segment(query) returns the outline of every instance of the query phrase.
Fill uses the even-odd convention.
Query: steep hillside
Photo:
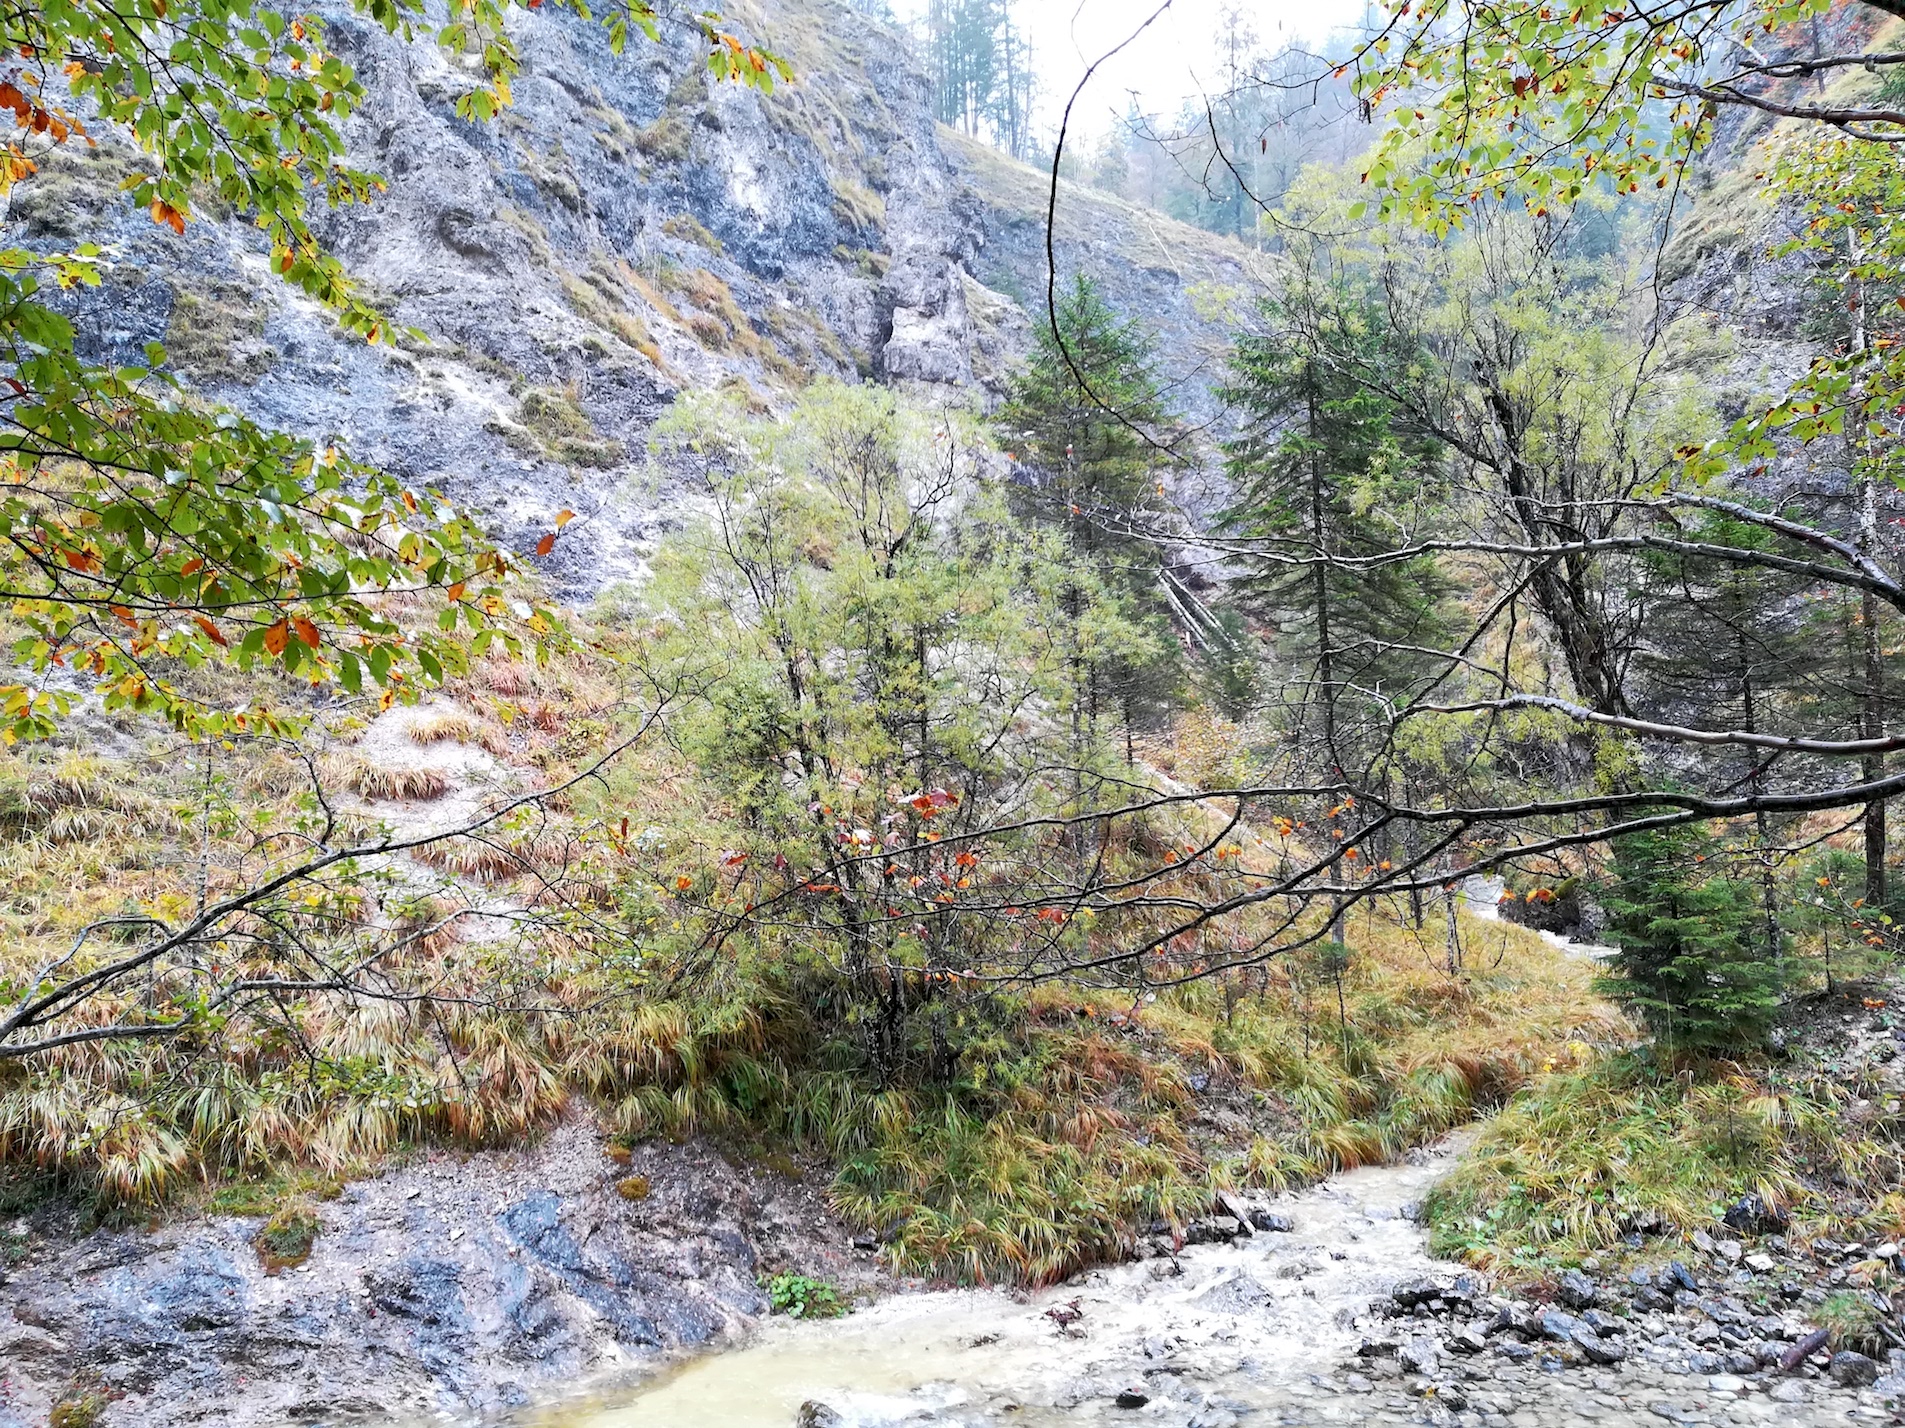
[[[1165,337],[1163,356],[1180,404],[1200,422],[1217,415],[1210,394],[1236,330],[1251,326],[1253,302],[1270,281],[1269,259],[1231,240],[1084,186],[1061,180],[1056,206],[1050,204],[1049,175],[942,125],[938,130],[939,148],[979,202],[983,245],[969,265],[978,284],[1011,297],[1022,312],[1043,315],[1049,267],[1045,233],[1050,209],[1053,233],[1052,252],[1061,282],[1080,272],[1099,282],[1123,313],[1138,318]]]
[[[123,203],[117,186],[137,156],[122,140],[60,153],[14,195],[9,227],[48,242],[104,222],[115,241],[107,285],[75,300],[93,350],[131,361],[158,340],[183,379],[271,424],[329,439],[471,504],[504,542],[525,547],[563,506],[583,515],[548,566],[559,592],[576,599],[638,569],[643,550],[673,521],[680,494],[646,459],[643,433],[681,389],[730,387],[772,405],[816,374],[923,383],[983,402],[1022,348],[1044,290],[1041,176],[933,126],[923,76],[898,38],[831,0],[774,0],[727,9],[730,21],[792,59],[799,79],[770,96],[707,81],[697,33],[679,24],[615,57],[600,26],[558,11],[513,16],[524,62],[512,108],[490,127],[458,121],[453,104],[474,80],[425,38],[406,43],[347,13],[332,19],[332,41],[370,91],[349,129],[353,160],[389,182],[378,202],[329,216],[325,234],[372,295],[416,332],[391,349],[342,340],[327,315],[270,280],[256,232],[211,209],[180,238]],[[1113,302],[1159,325],[1192,410],[1200,411],[1224,325],[1254,281],[1243,249],[1069,186],[1060,213],[1060,260],[1101,277]]]

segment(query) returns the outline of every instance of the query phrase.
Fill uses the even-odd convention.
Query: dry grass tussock
[[[432,710],[412,721],[407,730],[410,741],[426,747],[443,742],[477,746],[498,757],[507,757],[511,752],[507,733],[497,724],[475,718],[459,710],[451,708]]]
[[[779,957],[752,958],[718,995],[602,999],[603,975],[549,944],[544,968],[501,967],[484,948],[449,937],[403,964],[452,995],[495,989],[501,972],[521,995],[561,1000],[569,1015],[529,1016],[330,995],[303,999],[285,1023],[238,1020],[209,1055],[182,1045],[76,1049],[0,1095],[0,1160],[60,1171],[108,1204],[157,1201],[188,1183],[303,1164],[337,1175],[368,1166],[402,1143],[432,1139],[470,1146],[503,1143],[545,1124],[574,1096],[588,1097],[620,1138],[711,1133],[744,1145],[803,1145],[836,1160],[836,1202],[856,1223],[899,1227],[890,1252],[899,1267],[975,1281],[1043,1282],[1124,1253],[1153,1218],[1180,1224],[1205,1211],[1217,1184],[1289,1187],[1341,1167],[1393,1156],[1494,1104],[1556,1057],[1563,1037],[1615,1031],[1586,989],[1586,971],[1518,928],[1484,966],[1453,980],[1424,959],[1411,929],[1380,920],[1353,928],[1342,1020],[1298,969],[1275,969],[1242,988],[1204,982],[1144,1002],[1052,983],[1025,997],[962,996],[919,983],[921,1006],[938,996],[967,1032],[957,1071],[882,1085],[861,1069],[851,1024],[815,1012],[829,997]],[[438,923],[449,908],[409,907],[404,926]]]
[[[181,825],[176,811],[145,792],[99,758],[69,753],[50,765],[33,765],[14,758],[0,774],[0,826],[18,837],[36,838],[52,844],[96,842],[113,837],[138,837],[175,832]]]
[[[321,771],[328,781],[371,801],[428,801],[443,797],[453,787],[450,777],[441,770],[424,766],[391,767],[355,754],[345,753],[327,756],[321,765]]]
[[[1620,1255],[1631,1232],[1688,1231],[1710,1225],[1715,1208],[1750,1190],[1791,1214],[1796,1238],[1890,1239],[1905,1229],[1905,1142],[1896,1118],[1847,1115],[1854,1101],[1875,1090],[1789,1069],[1739,1066],[1673,1070],[1633,1054],[1614,1054],[1555,1076],[1517,1097],[1489,1124],[1472,1152],[1425,1205],[1436,1250],[1502,1271],[1532,1273],[1594,1253]]]

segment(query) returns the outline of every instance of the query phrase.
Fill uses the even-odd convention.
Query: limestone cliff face
[[[330,43],[356,67],[370,95],[347,128],[354,162],[388,180],[376,203],[326,214],[321,231],[375,299],[428,338],[374,348],[340,337],[328,316],[269,277],[258,236],[241,218],[209,214],[180,239],[126,206],[116,186],[138,156],[121,143],[63,153],[13,196],[7,237],[30,242],[104,233],[113,244],[109,283],[73,301],[84,342],[98,355],[138,361],[146,342],[164,342],[182,379],[268,423],[328,439],[467,503],[505,544],[524,549],[564,506],[583,515],[545,565],[560,595],[579,599],[640,569],[643,552],[681,516],[681,493],[645,454],[645,432],[681,390],[729,387],[772,407],[817,375],[923,384],[951,398],[985,403],[1022,352],[1045,291],[1042,176],[933,126],[925,79],[900,39],[832,0],[766,0],[723,8],[729,23],[790,57],[799,77],[770,96],[707,80],[699,36],[681,23],[615,57],[601,27],[552,8],[513,17],[524,64],[511,109],[487,127],[458,121],[453,106],[475,76],[425,38],[408,43],[345,11],[330,19]],[[1095,272],[1115,302],[1160,327],[1170,366],[1199,408],[1228,319],[1255,281],[1246,251],[1162,218],[1068,188],[1059,223],[1061,265]]]

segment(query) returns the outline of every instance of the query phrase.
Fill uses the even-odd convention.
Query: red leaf
[[[291,620],[292,628],[297,637],[310,649],[317,649],[322,639],[318,628],[310,619],[300,616]]]
[[[550,532],[541,537],[535,548],[535,554],[539,557],[546,557],[551,553],[556,542],[556,533]]]
[[[195,615],[194,620],[201,630],[214,642],[221,647],[228,647],[228,641],[215,624],[208,618],[202,615]]]

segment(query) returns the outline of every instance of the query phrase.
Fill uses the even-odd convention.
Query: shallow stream
[[[1034,1425],[1165,1421],[1216,1428],[1239,1422],[1361,1422],[1364,1407],[1325,1377],[1352,1352],[1359,1336],[1350,1319],[1399,1278],[1433,1269],[1420,1233],[1402,1213],[1447,1162],[1450,1147],[1419,1162],[1353,1171],[1278,1203],[1296,1229],[1187,1249],[1181,1257],[1124,1264],[1031,1297],[983,1290],[899,1295],[837,1321],[807,1323],[772,1320],[748,1345],[702,1358],[631,1390],[549,1411],[537,1423],[562,1428],[792,1428],[804,1402],[824,1403],[853,1428],[902,1423]],[[1117,1405],[1124,1389],[1146,1397],[1139,1413]]]

